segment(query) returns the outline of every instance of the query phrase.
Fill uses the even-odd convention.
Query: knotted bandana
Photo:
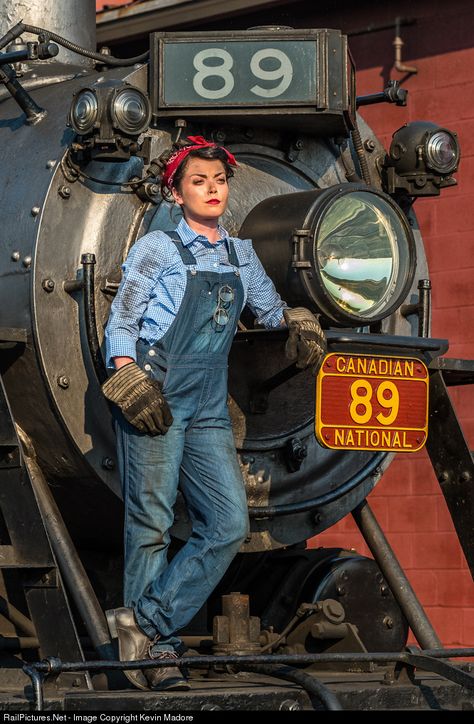
[[[228,163],[233,166],[238,166],[237,162],[233,154],[223,147],[208,141],[203,136],[189,136],[188,139],[193,144],[185,147],[175,152],[169,159],[162,177],[162,185],[171,190],[176,172],[181,164],[191,151],[207,147],[222,148],[226,155]]]

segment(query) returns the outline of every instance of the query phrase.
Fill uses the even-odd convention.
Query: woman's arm
[[[275,288],[273,282],[267,274],[254,249],[251,249],[250,274],[250,278],[247,295],[247,304],[255,315],[258,323],[270,328],[286,325],[283,315],[283,311],[289,306],[281,298]]]
[[[143,237],[134,245],[122,267],[123,275],[117,294],[113,302],[105,333],[107,366],[118,369],[131,361],[136,361],[136,344],[139,334],[141,320],[146,311],[153,289],[161,273],[159,247],[157,243],[156,235],[152,233]]]

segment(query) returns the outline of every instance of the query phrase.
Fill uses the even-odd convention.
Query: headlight
[[[137,135],[144,131],[148,127],[151,116],[151,110],[150,103],[147,97],[137,89],[127,87],[119,91],[114,98],[111,109],[113,121],[113,125],[123,132],[132,135]]]
[[[360,184],[344,184],[330,189],[294,193],[270,198],[260,203],[249,215],[239,233],[242,238],[251,237],[256,250],[282,297],[292,306],[309,306],[322,312],[328,319],[345,326],[365,326],[388,316],[404,301],[412,282],[416,263],[414,238],[406,217],[398,206],[384,193]]]
[[[384,189],[390,194],[396,194],[401,191],[413,197],[439,195],[441,189],[455,185],[457,181],[450,175],[457,169],[460,159],[460,149],[456,133],[427,121],[418,121],[406,124],[394,133],[389,153],[384,161],[383,172]]]
[[[447,174],[453,171],[457,166],[459,159],[459,149],[457,141],[449,131],[445,130],[438,130],[429,136],[425,143],[426,163],[428,167],[442,174]]]
[[[393,305],[395,295],[398,301],[400,290],[407,278],[410,253],[410,234],[398,210],[385,199],[371,192],[360,190],[337,196],[320,216],[315,236],[315,250],[318,264],[317,271],[328,299],[332,305],[336,305],[337,311],[369,320],[386,315]]]
[[[89,89],[84,89],[78,93],[72,104],[70,115],[71,124],[76,132],[80,135],[88,134],[93,128],[98,116],[98,102],[95,93]]]

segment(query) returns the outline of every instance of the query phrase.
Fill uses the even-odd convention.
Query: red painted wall
[[[409,92],[407,108],[379,105],[361,109],[361,114],[388,147],[394,130],[409,121],[420,119],[431,120],[457,132],[461,145],[462,160],[457,174],[458,186],[443,191],[440,197],[417,201],[415,207],[425,243],[433,289],[432,335],[450,339],[449,357],[474,358],[474,52],[472,34],[474,26],[474,5],[465,3],[431,4],[413,26],[402,28],[404,64],[418,67],[418,73],[402,82]],[[455,533],[451,519],[426,452],[416,454],[399,454],[368,500],[444,645],[474,645],[474,585]],[[403,75],[391,69],[393,57],[393,30],[353,38],[350,44],[358,66],[358,95],[381,90],[383,78],[403,79]],[[370,554],[352,520],[350,516],[312,542],[319,546],[335,545],[355,548],[360,552]],[[451,388],[450,393],[470,446],[474,450],[474,386]],[[397,14],[412,17],[417,14],[417,8],[388,3],[394,8],[385,12],[387,18]],[[363,27],[370,22],[367,15],[358,18],[358,24],[351,27]],[[384,18],[380,14],[376,20],[382,24]]]

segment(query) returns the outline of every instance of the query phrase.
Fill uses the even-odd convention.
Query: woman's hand
[[[162,393],[162,385],[157,381],[149,378],[133,360],[131,360],[115,372],[102,386],[102,390],[105,397],[118,406],[127,420],[141,432],[146,433],[153,436],[166,433],[173,422],[173,418],[167,402]]]
[[[305,369],[310,366],[313,374],[316,375],[323,359],[327,351],[327,345],[324,333],[319,323],[318,317],[305,308],[295,308],[293,309],[284,309],[283,314],[289,330],[289,336],[285,348],[285,353],[288,359],[295,361],[298,368]]]

